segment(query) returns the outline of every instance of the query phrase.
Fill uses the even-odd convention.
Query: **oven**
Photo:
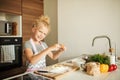
[[[0,72],[5,71],[19,67],[23,66],[22,65],[22,37],[0,37]]]

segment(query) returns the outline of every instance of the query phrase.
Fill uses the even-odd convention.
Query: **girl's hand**
[[[58,44],[54,44],[53,46],[49,47],[51,51],[55,51],[59,50],[61,46]]]
[[[66,47],[62,44],[58,44],[61,46],[60,50],[63,51],[67,50],[66,49]]]
[[[54,44],[54,45],[50,47],[51,52],[52,51],[56,51],[60,50],[61,51],[65,51],[66,49],[64,45],[62,44]]]

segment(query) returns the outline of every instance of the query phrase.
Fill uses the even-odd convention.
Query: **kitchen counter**
[[[84,70],[83,72],[81,68],[79,70],[71,71],[73,72],[68,72],[68,73],[61,76],[55,79],[58,80],[120,80],[120,75],[119,77],[120,73],[120,62],[118,62],[116,63],[118,68],[117,69],[117,70],[110,72],[105,73],[101,73],[97,75],[92,76],[87,74]],[[60,63],[72,63],[69,61],[74,61],[79,59],[77,58],[73,58],[75,59],[68,60]],[[82,60],[80,64],[85,64],[83,63],[85,62],[82,63]]]
[[[120,80],[120,61],[118,64],[117,62],[118,68],[118,69],[114,71],[105,73],[102,73],[98,75],[92,76],[85,73],[84,71],[80,70],[75,71],[68,74],[60,78],[60,80]]]
[[[68,73],[56,79],[59,80],[120,80],[120,62],[117,62],[117,68],[118,66],[117,70],[111,72],[103,73],[102,73],[98,75],[93,76],[86,74],[87,73],[81,70],[81,69],[74,71]],[[26,72],[26,73],[21,74],[5,79],[4,80],[14,79],[12,78],[20,77],[21,75],[21,79],[19,80],[23,80],[22,77],[23,75],[30,74]],[[66,63],[67,61],[67,64],[69,60],[61,63]]]
[[[68,74],[60,79],[61,80],[120,80],[120,75],[119,77],[120,71],[120,70],[117,70],[113,72],[107,73],[102,74],[94,76],[91,76],[79,70]]]

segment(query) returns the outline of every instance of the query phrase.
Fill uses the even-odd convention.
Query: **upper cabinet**
[[[22,35],[22,0],[0,0],[0,28],[1,28],[0,32],[0,36],[6,36],[4,37],[8,36],[13,37],[16,36],[14,37],[19,36],[21,37]]]
[[[17,36],[21,36],[21,34],[23,38],[23,42],[29,39],[31,34],[30,30],[31,30],[33,23],[33,21],[41,15],[44,14],[43,11],[43,0],[0,0],[0,20],[3,19],[1,20],[6,20],[14,22],[19,21],[17,22],[18,24],[17,29],[16,29],[17,31]],[[15,31],[13,29],[14,33],[16,33],[16,31]],[[4,13],[6,14],[3,14]]]
[[[3,12],[16,14],[21,15],[22,14],[21,9],[21,5],[22,7],[21,2],[23,1],[19,0],[0,0],[0,12]]]
[[[22,32],[23,42],[27,40],[31,37],[31,31],[34,20],[40,16],[41,15],[43,15],[43,0],[22,0]]]

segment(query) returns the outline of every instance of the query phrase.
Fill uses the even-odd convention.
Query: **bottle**
[[[18,23],[14,22],[12,24],[12,35],[17,35],[17,24]]]
[[[115,62],[116,58],[115,55],[115,51],[112,47],[111,50],[111,55],[109,55],[110,63],[111,64],[117,64]]]
[[[110,64],[116,64],[115,61],[115,56],[114,55],[110,55]]]

